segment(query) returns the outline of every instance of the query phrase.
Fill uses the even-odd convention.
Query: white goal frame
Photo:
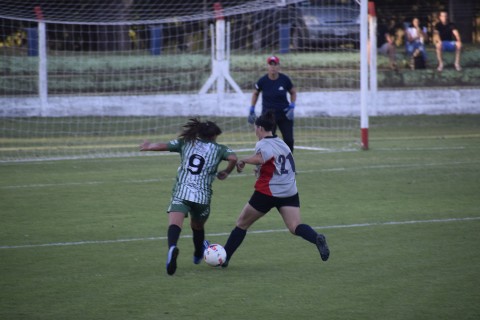
[[[0,97],[1,104],[10,106],[2,110],[2,116],[14,118],[19,117],[35,118],[82,117],[98,116],[103,117],[128,117],[132,116],[161,117],[184,117],[197,116],[246,118],[250,102],[230,74],[230,24],[224,18],[221,8],[217,6],[215,10],[215,25],[210,25],[211,39],[211,74],[198,93],[185,94],[115,95],[80,96],[54,95],[49,96],[47,87],[48,79],[47,31],[46,24],[52,22],[43,18],[40,6],[35,8],[38,31],[38,96],[22,97]],[[372,15],[368,16],[369,0],[356,0],[360,5],[360,89],[349,90],[312,92],[301,92],[297,100],[296,117],[305,119],[326,117],[328,122],[334,118],[351,117],[357,122],[359,117],[360,131],[358,137],[354,131],[358,130],[358,123],[350,125],[351,134],[356,135],[354,146],[358,148],[359,140],[361,149],[368,150],[369,108],[375,101],[376,83],[376,50],[370,50],[372,64],[368,64],[369,57],[367,47],[369,26],[370,22],[370,35],[374,32]],[[289,53],[283,61],[296,58],[294,53]],[[264,62],[265,52],[260,52],[257,57]],[[239,128],[245,124],[234,124],[235,128]],[[281,0],[277,6],[285,5]],[[228,90],[227,83],[234,91]],[[324,127],[317,123],[318,128]],[[373,42],[375,37],[370,36]]]

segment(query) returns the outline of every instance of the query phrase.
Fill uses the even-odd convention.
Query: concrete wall
[[[245,116],[248,112],[250,101],[250,93],[243,95],[233,94],[224,94],[223,99],[219,99],[216,94],[192,95],[126,96],[74,97],[49,97],[47,106],[42,107],[38,98],[0,98],[0,117],[69,116],[170,116],[178,115],[189,116],[197,115],[202,116],[212,115],[223,116]],[[403,90],[379,91],[376,97],[371,97],[369,107],[369,115],[457,114],[480,114],[480,88],[478,89],[457,89]],[[360,92],[344,91],[346,92],[332,92],[298,93],[296,116],[303,117],[320,115],[333,116],[358,116],[360,112]],[[261,108],[258,101],[257,106],[258,113]]]

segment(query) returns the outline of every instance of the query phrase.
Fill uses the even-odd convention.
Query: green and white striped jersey
[[[183,139],[177,139],[168,142],[168,150],[171,152],[176,152],[180,153],[181,161],[179,168],[178,166],[176,181],[173,187],[172,193],[172,197],[190,201],[202,204],[209,204],[211,200],[212,192],[211,186],[216,176],[217,170],[219,165],[222,160],[226,160],[229,155],[234,154],[233,150],[223,145],[210,141],[198,140],[187,142]]]

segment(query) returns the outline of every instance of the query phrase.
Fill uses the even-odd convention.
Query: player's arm
[[[217,173],[217,177],[219,180],[223,180],[227,178],[228,175],[232,172],[235,167],[237,163],[237,156],[234,154],[230,154],[226,159],[227,162],[228,160],[228,164],[227,167],[223,170]]]
[[[168,144],[166,143],[152,143],[147,140],[145,140],[140,146],[140,151],[168,151]]]
[[[297,93],[295,87],[291,86],[293,87],[289,90],[290,98],[290,102],[294,104],[296,103],[297,95]]]
[[[254,91],[252,95],[250,108],[249,110],[249,114],[247,119],[248,123],[253,124],[254,124],[255,120],[256,120],[255,107],[256,104],[259,96],[259,92],[260,92],[257,85],[256,84],[256,88]]]
[[[256,89],[255,89],[252,94],[251,101],[251,106],[255,106],[258,100],[259,94],[260,92]]]
[[[246,164],[259,165],[263,164],[264,162],[263,158],[261,153],[260,152],[253,155],[251,156],[238,161],[237,164],[237,172],[242,172]]]
[[[461,44],[461,39],[460,35],[458,31],[458,29],[453,29],[452,32],[455,37],[456,41],[457,42]]]

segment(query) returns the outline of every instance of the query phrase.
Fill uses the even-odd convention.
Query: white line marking
[[[407,168],[424,167],[447,166],[470,165],[475,165],[480,164],[480,161],[453,161],[455,162],[435,163],[415,163],[405,164],[383,165],[374,165],[354,167],[348,167],[328,168],[317,170],[303,170],[297,172],[299,173],[329,172],[344,171],[361,170],[384,169]],[[0,189],[10,189],[33,188],[56,187],[76,186],[87,185],[98,185],[111,183],[115,184],[122,183],[130,184],[133,183],[151,183],[165,181],[175,181],[174,177],[169,178],[153,179],[141,179],[113,181],[94,181],[76,182],[36,184],[14,185],[0,186]],[[254,174],[243,174],[239,175],[233,175],[229,178],[236,178],[252,176]]]
[[[379,222],[355,224],[343,225],[319,226],[313,228],[318,230],[331,229],[353,228],[364,227],[386,226],[428,223],[440,223],[455,222],[476,221],[480,220],[480,217],[465,217],[463,218],[450,218],[442,219],[420,220],[401,221]],[[119,243],[143,241],[151,241],[166,240],[168,237],[147,237],[145,238],[131,238],[127,239],[105,240],[75,241],[77,242],[64,242],[40,244],[22,245],[6,245],[0,246],[0,249],[21,249],[26,248],[51,247],[72,246],[94,244],[104,244]],[[272,229],[268,230],[258,230],[248,231],[249,234],[260,234],[271,233],[288,232],[288,229]],[[206,237],[228,236],[230,232],[224,233],[214,233],[206,234]],[[191,238],[191,235],[185,235],[180,238]]]

